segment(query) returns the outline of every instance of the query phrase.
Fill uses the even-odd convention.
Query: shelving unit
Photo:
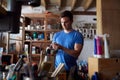
[[[37,49],[41,50],[41,48],[44,52],[46,48],[52,41],[52,37],[55,32],[60,31],[58,30],[25,30],[25,34],[30,34],[28,35],[32,38],[28,39],[25,38],[24,43],[29,45],[29,51],[27,52],[32,53],[32,48],[34,45]],[[44,36],[42,39],[38,38],[34,40],[33,37],[33,33],[36,32],[39,37],[40,34],[40,37],[42,33]],[[37,51],[36,54],[41,52],[39,51]],[[34,53],[33,52],[33,54],[34,54]]]
[[[31,56],[35,58],[36,56],[36,60],[34,61],[38,61],[38,56],[39,58],[38,54],[42,53],[41,52],[45,53],[46,47],[51,44],[52,40],[52,37],[54,33],[60,31],[59,17],[60,16],[52,13],[39,14],[37,13],[31,14],[33,13],[29,14],[23,14],[24,17],[30,18],[31,22],[31,24],[29,24],[29,29],[28,26],[23,27],[25,28],[23,34],[24,32],[24,38],[23,36],[24,40],[23,38],[24,42],[24,48],[26,44],[28,48],[27,50],[28,54],[32,54]],[[39,27],[40,28],[36,28],[38,25],[36,25],[37,22],[39,22]],[[50,28],[45,29],[45,25],[47,28],[50,24]],[[37,37],[35,39],[34,35],[34,33]]]
[[[18,34],[13,34],[8,32],[6,33],[7,35],[7,41],[6,50],[7,48],[6,53],[12,52],[10,51],[15,51],[16,53],[21,54],[23,51],[23,47],[24,41],[22,36],[24,35],[23,30],[24,32],[24,27],[20,26],[20,29]]]

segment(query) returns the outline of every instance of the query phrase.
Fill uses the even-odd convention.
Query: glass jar
[[[37,32],[34,32],[33,35],[33,40],[37,40],[38,36]]]

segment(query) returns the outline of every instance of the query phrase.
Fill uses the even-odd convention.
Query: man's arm
[[[57,49],[61,49],[67,53],[77,58],[80,54],[83,47],[83,45],[81,44],[75,44],[74,46],[74,50],[69,49],[62,46],[56,43],[54,43],[53,46],[53,48],[57,50]]]

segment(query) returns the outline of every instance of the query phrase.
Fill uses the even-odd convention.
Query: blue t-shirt
[[[77,31],[74,30],[68,33],[65,33],[62,29],[62,31],[55,33],[53,37],[53,42],[57,43],[65,47],[66,48],[73,50],[74,50],[74,46],[77,42],[77,44],[82,44],[83,46],[83,37],[81,33]],[[63,50],[59,49],[56,55],[55,60],[55,67],[57,67],[60,63],[64,63],[65,64],[65,68],[68,72],[70,69],[70,68],[74,66],[75,64],[76,66],[76,60],[78,59],[64,52]]]

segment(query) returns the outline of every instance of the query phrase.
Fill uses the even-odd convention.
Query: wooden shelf
[[[24,13],[26,14],[22,14],[23,16],[31,18],[56,18],[54,19],[59,18],[59,15],[58,14],[54,14],[50,13],[49,14],[45,13],[41,14],[42,13],[26,13],[28,14]]]
[[[57,32],[61,30],[55,29],[50,29],[48,30],[26,30],[24,31],[33,32]]]
[[[50,40],[44,41],[46,40],[25,40],[25,42],[37,43],[42,43],[40,42],[47,43],[45,42],[50,43],[52,42]]]
[[[20,39],[8,38],[11,40],[22,41],[22,39]]]

